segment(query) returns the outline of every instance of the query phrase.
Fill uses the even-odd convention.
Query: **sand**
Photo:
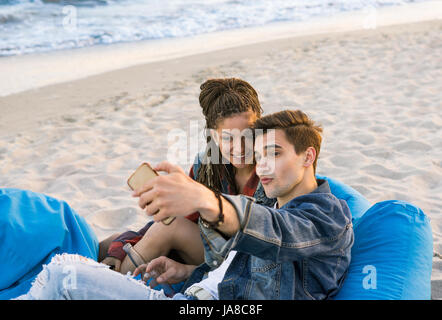
[[[44,193],[65,200],[90,223],[100,240],[116,232],[139,229],[149,220],[131,196],[125,180],[142,161],[156,164],[168,157],[179,132],[199,137],[200,149],[203,145],[200,134],[204,123],[198,103],[199,85],[206,79],[216,77],[238,77],[249,81],[258,91],[266,115],[287,108],[301,109],[324,127],[324,140],[318,163],[318,173],[335,178],[357,189],[372,203],[392,199],[406,200],[422,208],[431,219],[435,251],[442,252],[442,60],[442,19],[353,31],[328,33],[280,39],[131,66],[79,79],[49,85],[0,97],[0,187],[22,188]],[[434,257],[432,281],[433,298],[442,299],[442,260]],[[195,153],[194,149],[173,159],[187,171]]]

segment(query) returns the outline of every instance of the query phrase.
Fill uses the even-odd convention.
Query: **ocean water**
[[[413,2],[422,2],[427,0],[278,0],[0,0],[0,56],[20,55],[29,53],[116,43],[155,39],[188,37],[199,34],[232,29],[261,26],[278,22],[301,21],[316,17],[333,15],[340,12],[356,10],[373,10],[381,6],[402,5]]]

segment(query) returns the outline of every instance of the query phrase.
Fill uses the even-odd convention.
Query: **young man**
[[[135,192],[140,198],[140,206],[158,222],[168,216],[185,216],[196,211],[200,212],[199,225],[205,249],[205,263],[198,267],[180,264],[165,257],[160,257],[137,269],[135,275],[143,271],[156,274],[154,283],[176,283],[187,279],[182,292],[174,296],[175,299],[324,299],[335,296],[342,284],[350,262],[350,250],[353,243],[353,235],[350,212],[346,203],[333,196],[326,180],[315,180],[315,170],[321,142],[320,130],[302,111],[284,111],[261,118],[256,123],[255,155],[257,163],[257,171],[268,197],[277,197],[276,209],[256,204],[253,198],[246,196],[219,195],[188,177],[180,167],[164,162],[154,168],[169,174],[157,177]],[[102,277],[96,269],[92,271],[78,270],[76,276],[81,281],[99,289],[90,293],[87,288],[65,289],[60,284],[63,267],[50,267],[52,263],[44,269],[53,275],[44,274],[41,278],[51,283],[29,293],[27,298],[106,298],[107,292],[112,292],[112,298],[116,293],[109,286],[119,284],[118,299],[167,299],[167,297],[137,283],[121,280],[122,275],[109,271]],[[208,276],[202,277],[209,271]]]

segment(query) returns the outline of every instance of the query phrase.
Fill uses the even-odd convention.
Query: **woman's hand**
[[[160,257],[152,260],[150,263],[141,265],[137,268],[135,270],[133,274],[134,277],[141,273],[145,273],[145,274],[142,280],[146,281],[151,278],[153,278],[149,285],[153,288],[162,283],[175,284],[185,280],[188,278],[196,267],[197,266],[191,265],[187,265],[179,263],[165,256]]]

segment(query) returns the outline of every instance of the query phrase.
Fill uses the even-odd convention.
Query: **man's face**
[[[301,153],[297,155],[293,145],[289,143],[283,131],[279,129],[275,129],[265,134],[260,134],[256,137],[254,149],[255,150],[256,172],[260,179],[268,198],[281,198],[290,194],[293,189],[301,182],[304,176],[305,168],[304,164],[305,152]]]

